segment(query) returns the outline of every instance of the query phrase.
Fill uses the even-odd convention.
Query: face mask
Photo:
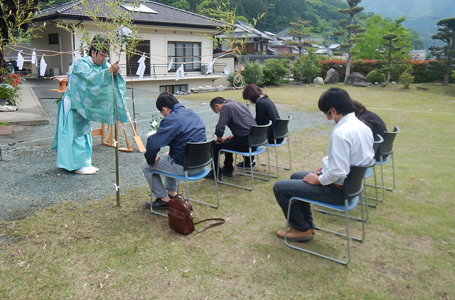
[[[327,121],[331,126],[335,126],[337,124],[335,120],[334,121],[334,116],[333,118],[329,120],[328,118]],[[330,110],[327,114],[327,116],[331,114]]]

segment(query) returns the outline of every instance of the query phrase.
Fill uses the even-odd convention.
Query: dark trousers
[[[234,137],[231,139],[225,141],[224,143],[218,144],[214,141],[213,150],[215,169],[219,163],[218,159],[218,155],[221,149],[234,150],[232,151],[249,152],[248,143],[248,136],[243,137]],[[233,154],[224,152],[225,157],[224,166],[225,170],[229,172],[233,170]]]
[[[291,180],[280,180],[275,183],[273,189],[276,199],[287,219],[288,207],[290,198],[294,196],[318,201],[330,204],[340,205],[344,205],[344,195],[343,191],[332,184],[326,186],[318,185],[312,185],[302,180],[309,172],[298,172],[291,175]],[[306,231],[311,228],[315,228],[313,221],[312,213],[310,204],[301,201],[297,201],[292,204],[290,214],[289,222],[292,227],[302,231]]]

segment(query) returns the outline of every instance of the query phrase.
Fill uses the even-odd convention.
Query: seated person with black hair
[[[388,130],[383,120],[376,114],[366,109],[366,108],[363,104],[356,100],[352,100],[356,117],[371,129],[373,134],[373,138],[376,139],[377,134],[384,138],[384,133]],[[375,153],[375,158],[378,162],[380,159],[379,153]],[[387,155],[382,158],[384,159],[389,155]]]
[[[146,147],[146,151],[144,155],[146,159],[142,164],[142,170],[151,190],[151,198],[156,197],[156,201],[146,202],[146,207],[152,207],[154,210],[159,209],[167,209],[169,206],[168,200],[177,194],[178,180],[174,178],[165,177],[166,188],[164,185],[159,174],[151,174],[156,170],[178,175],[184,175],[183,164],[183,159],[185,147],[188,142],[202,142],[206,141],[205,125],[197,113],[192,110],[187,109],[179,103],[175,96],[168,92],[162,92],[156,100],[156,107],[160,111],[164,118],[155,134],[148,137]],[[160,157],[157,155],[161,148],[169,145],[170,151]],[[189,175],[193,175],[202,171],[204,167],[197,169],[193,169],[189,171]]]
[[[274,140],[275,128],[277,121],[280,117],[277,108],[268,95],[263,92],[259,87],[254,84],[249,84],[244,88],[243,93],[243,99],[248,100],[254,104],[255,104],[256,114],[255,118],[257,125],[265,125],[272,121],[272,123],[267,132],[268,142],[270,144],[274,144]],[[236,165],[241,168],[250,168],[250,157],[244,157],[244,162],[240,162]],[[277,144],[281,143],[284,139],[277,139]],[[255,165],[254,158],[253,160],[253,168]]]
[[[241,102],[228,99],[227,100],[221,97],[217,97],[211,100],[210,105],[211,108],[215,113],[219,114],[219,119],[215,129],[216,140],[213,146],[214,163],[216,169],[219,163],[218,154],[221,149],[225,149],[244,152],[248,151],[248,139],[252,126],[257,124],[247,106]],[[225,153],[224,167],[220,169],[220,174],[218,174],[218,178],[220,178],[221,174],[228,177],[231,177],[233,172],[233,153]],[[231,131],[232,135],[223,138],[226,126],[228,126]],[[212,170],[205,178],[214,178],[216,170]]]
[[[326,116],[328,123],[335,127],[329,141],[328,156],[322,159],[322,166],[313,172],[299,172],[292,174],[290,180],[281,180],[276,182],[273,189],[276,199],[286,217],[287,217],[289,201],[292,196],[305,198],[336,205],[344,205],[344,194],[343,187],[344,181],[350,171],[350,166],[364,166],[369,164],[373,158],[373,137],[370,129],[355,117],[352,100],[345,90],[338,88],[331,88],[322,94],[318,104],[319,108]],[[287,238],[290,241],[302,242],[310,240],[315,232],[311,208],[309,203],[298,201],[292,205],[290,214]],[[279,238],[285,239],[285,230],[280,230],[276,232]]]

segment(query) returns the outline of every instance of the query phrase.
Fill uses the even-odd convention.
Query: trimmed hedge
[[[412,66],[413,71],[411,75],[415,77],[414,82],[415,83],[435,82],[442,81],[442,74],[437,72],[432,71],[428,67],[430,61],[424,60],[410,60],[406,63]],[[384,67],[384,62],[376,60],[354,60],[351,65],[351,73],[355,72],[359,72],[364,76],[368,75],[371,71],[379,69]],[[329,60],[321,60],[320,62],[323,68],[322,72],[318,76],[325,78],[328,70],[332,67],[339,72],[340,83],[345,81],[346,60],[337,60],[331,59]],[[444,62],[440,61],[431,61],[432,66],[441,70],[444,69]],[[391,76],[391,80],[396,81],[403,70],[393,70]],[[451,77],[449,81],[451,83],[455,83],[455,78]]]

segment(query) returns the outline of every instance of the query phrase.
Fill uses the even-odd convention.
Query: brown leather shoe
[[[316,233],[316,229],[312,228],[311,231],[312,235],[315,235]]]
[[[287,241],[304,242],[309,241],[312,237],[312,230],[310,229],[306,230],[308,231],[303,232],[292,227],[289,227],[287,234]],[[277,236],[282,239],[285,239],[286,230],[281,230],[277,231]]]

